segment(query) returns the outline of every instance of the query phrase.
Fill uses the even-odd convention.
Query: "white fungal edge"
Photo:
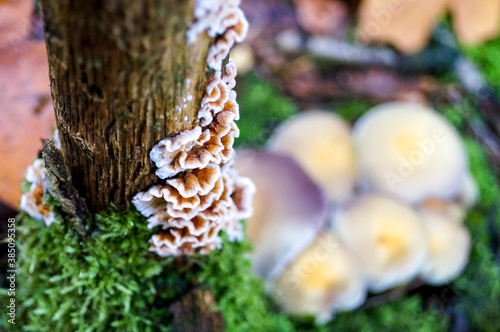
[[[240,0],[197,0],[195,4],[194,16],[196,20],[191,24],[186,34],[188,45],[194,44],[199,34],[206,32],[209,37],[217,39],[210,47],[207,56],[207,63],[209,67],[216,70],[220,70],[222,65],[222,61],[229,54],[229,50],[233,47],[235,43],[243,41],[248,31],[248,23],[243,13],[239,7]]]
[[[174,136],[162,139],[150,152],[150,158],[158,168],[156,174],[176,190],[180,189],[171,185],[178,178],[188,172],[216,165],[220,166],[219,177],[231,182],[222,184],[231,188],[231,196],[234,192],[236,183],[242,197],[240,210],[231,198],[232,205],[231,214],[214,223],[213,227],[204,227],[205,234],[196,229],[195,233],[183,239],[177,230],[182,228],[168,227],[178,225],[195,231],[194,225],[188,226],[192,219],[181,221],[167,213],[172,207],[171,203],[158,201],[164,196],[158,186],[151,187],[148,191],[136,194],[132,202],[140,212],[151,219],[164,216],[169,219],[162,221],[156,219],[150,227],[157,225],[170,225],[166,227],[175,239],[174,244],[168,241],[160,241],[159,235],[154,235],[150,241],[154,246],[150,249],[161,256],[180,255],[179,247],[185,243],[192,243],[193,248],[202,247],[201,253],[208,253],[204,245],[210,245],[216,248],[220,247],[221,240],[218,235],[219,229],[224,228],[233,240],[241,240],[243,236],[243,229],[238,219],[251,216],[252,210],[252,197],[256,190],[253,182],[249,179],[239,177],[237,173],[229,168],[233,157],[232,142],[240,133],[234,122],[239,117],[236,93],[232,90],[235,86],[236,66],[231,58],[222,71],[222,64],[235,42],[241,42],[247,34],[248,23],[239,7],[240,0],[196,0],[194,12],[195,21],[190,25],[186,35],[188,45],[194,43],[198,35],[206,31],[208,36],[217,39],[209,48],[206,65],[216,71],[207,85],[205,96],[202,100],[198,114],[199,124],[191,130],[184,131]],[[229,101],[232,114],[222,116],[229,122],[224,124],[221,133],[217,133],[217,144],[221,145],[219,155],[200,158],[201,162],[195,166],[179,163],[179,155],[183,153],[185,162],[187,152],[194,147],[202,147],[210,138],[213,133],[212,123],[218,119],[217,114],[222,111]],[[223,145],[221,138],[229,134],[229,146]],[[216,229],[215,236],[207,237],[212,228]],[[200,191],[195,195],[209,195],[206,190]],[[202,212],[209,207],[203,206],[198,212]],[[225,155],[221,155],[227,147],[229,151]],[[195,236],[202,236],[202,243]],[[176,110],[182,109],[183,106],[177,106]],[[184,96],[184,104],[188,97]],[[173,223],[169,223],[173,219],[177,219]],[[152,199],[157,201],[153,204]]]
[[[25,178],[28,183],[31,184],[29,192],[22,194],[21,198],[20,209],[24,211],[32,217],[37,220],[45,222],[46,226],[50,226],[50,225],[55,219],[55,214],[51,211],[43,214],[39,212],[39,208],[35,200],[34,195],[34,191],[39,187],[45,188],[46,184],[45,177],[45,167],[43,159],[40,158],[35,160],[33,164],[27,167]]]

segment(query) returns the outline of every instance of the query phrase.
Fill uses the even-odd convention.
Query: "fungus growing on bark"
[[[20,208],[34,218],[41,221],[43,220],[48,227],[53,222],[55,217],[54,214],[47,205],[43,204],[45,180],[45,167],[43,159],[36,159],[33,164],[28,167],[26,173],[26,181],[31,184],[30,190],[22,195],[21,200]]]
[[[207,253],[218,246],[220,242],[218,235],[220,230],[226,230],[232,240],[238,240],[242,238],[242,230],[239,220],[251,213],[250,201],[255,189],[251,181],[241,177],[234,171],[224,171],[222,175],[218,172],[211,176],[217,179],[210,191],[205,194],[197,193],[189,197],[184,197],[185,192],[176,188],[169,184],[151,187],[147,192],[141,192],[135,196],[133,203],[142,214],[148,217],[148,227],[153,228],[161,225],[161,232],[153,237],[151,250],[161,255],[192,255],[196,249],[200,249],[200,253]]]
[[[209,67],[219,71],[222,64],[222,60],[228,56],[230,50],[236,42],[241,42],[246,36],[248,29],[248,23],[242,11],[238,8],[240,1],[236,0],[226,1],[222,0],[206,1],[197,0],[194,14],[196,21],[191,24],[187,34],[187,38],[188,44],[192,44],[200,33],[206,32],[210,37],[215,38],[215,42],[210,46],[207,57],[207,63]]]
[[[265,279],[271,280],[278,276],[289,263],[308,246],[312,243],[320,230],[326,225],[327,211],[327,202],[321,191],[311,180],[294,160],[289,157],[261,151],[245,150],[237,153],[234,166],[239,173],[252,179],[255,183],[257,190],[253,200],[253,215],[247,221],[247,234],[253,244],[254,249],[250,256],[255,272]]]
[[[208,165],[206,168],[191,170],[184,172],[181,176],[165,181],[170,185],[175,188],[182,197],[187,198],[197,195],[206,195],[214,188],[215,184],[220,177],[221,171],[219,165]]]
[[[468,232],[464,225],[455,221],[445,214],[423,208],[420,213],[428,243],[428,257],[423,267],[422,278],[432,285],[444,285],[459,275],[465,266],[468,260],[470,248],[470,237]]]
[[[240,1],[203,1],[197,0],[194,15],[197,20],[191,25],[187,35],[188,43],[192,43],[198,34],[206,31],[209,36],[217,38],[210,48],[206,64],[216,70],[210,79],[200,105],[197,117],[199,121],[195,127],[160,141],[150,152],[150,157],[157,167],[156,175],[165,181],[135,195],[132,202],[139,211],[148,218],[149,228],[161,226],[160,233],[152,237],[150,250],[162,256],[192,255],[196,252],[205,254],[220,246],[219,232],[223,230],[227,232],[231,241],[240,240],[243,235],[240,219],[250,216],[252,211],[251,201],[255,188],[250,180],[240,177],[237,172],[229,169],[233,154],[234,138],[240,134],[234,121],[239,119],[239,108],[236,102],[236,93],[231,89],[235,87],[236,65],[230,58],[222,70],[222,63],[235,41],[241,41],[246,34],[247,22],[238,6]],[[210,51],[222,45],[224,40],[228,48],[226,53],[217,52],[217,56],[210,56]]]
[[[292,156],[327,194],[331,201],[336,202],[346,198],[352,194],[356,177],[355,153],[349,125],[344,121],[332,113],[320,111],[310,111],[298,115],[283,124],[273,135],[270,139],[268,147],[270,151]]]
[[[311,314],[316,316],[318,321],[323,322],[329,320],[334,312],[338,310],[353,310],[364,302],[366,295],[366,289],[364,281],[360,274],[353,258],[340,242],[335,234],[327,232],[322,234],[286,268],[282,275],[278,277],[274,285],[277,295],[276,299],[286,311],[296,314]]]
[[[421,105],[403,102],[392,102],[377,106],[369,111],[358,120],[354,127],[354,140],[356,149],[360,180],[360,187],[365,191],[379,191],[391,194],[412,203],[421,201],[427,198],[436,198],[448,200],[456,197],[461,189],[468,165],[467,158],[459,135],[453,127],[447,121],[434,111]]]
[[[206,89],[206,93],[202,101],[198,115],[201,123],[193,129],[184,131],[172,137],[161,140],[151,151],[150,157],[157,167],[156,175],[162,179],[171,178],[184,171],[205,168],[210,163],[217,164],[226,163],[232,158],[234,138],[239,136],[239,131],[234,121],[239,119],[239,108],[235,99],[236,95],[229,90],[229,86],[234,86],[234,78],[236,74],[236,69],[233,61],[228,61],[224,74],[217,72],[213,75],[218,77],[211,80]]]
[[[382,291],[409,281],[420,272],[426,258],[427,250],[425,234],[419,216],[410,206],[391,198],[372,194],[368,194],[353,199],[340,206],[335,212],[333,218],[333,229],[350,252],[354,255],[360,268],[366,277],[370,289],[374,291]]]

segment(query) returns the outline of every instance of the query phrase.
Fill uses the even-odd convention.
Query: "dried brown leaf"
[[[41,139],[51,137],[51,128],[56,124],[50,94],[47,59],[44,42],[25,39],[31,22],[32,2],[28,0],[20,0],[0,5],[0,74],[0,102],[2,106],[0,126],[0,199],[12,207],[18,207],[21,195],[20,186],[23,180],[26,167],[32,163],[38,152],[42,148]]]
[[[359,8],[358,13],[359,24],[358,29],[358,35],[361,41],[366,42],[375,42],[390,43],[404,53],[413,53],[422,49],[427,43],[431,33],[438,20],[445,11],[448,0],[426,0],[414,1],[406,0],[402,1],[392,0],[364,0]]]
[[[33,10],[33,2],[30,0],[14,0],[16,1],[0,0],[0,49],[6,47],[17,44],[21,40],[28,34],[31,23],[31,14]]]
[[[496,0],[451,0],[449,5],[453,20],[454,29],[459,40],[465,44],[477,44],[495,37],[499,33],[500,11],[500,1]]]

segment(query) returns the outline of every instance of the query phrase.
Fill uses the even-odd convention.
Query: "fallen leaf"
[[[477,44],[489,39],[493,38],[499,33],[500,11],[500,1],[496,0],[451,0],[449,5],[453,20],[454,30],[459,40],[465,44]]]
[[[499,33],[500,11],[500,1],[496,0],[423,0],[419,1],[409,0],[363,0],[358,9],[358,37],[363,42],[379,42],[391,44],[404,53],[416,53],[426,46],[432,31],[443,14],[449,9],[453,19],[454,29],[459,41],[465,44],[476,44],[495,37]]]
[[[0,49],[5,47],[15,45],[25,38],[29,31],[31,24],[31,14],[33,10],[33,0],[16,0],[12,1],[0,0]]]
[[[51,137],[51,130],[55,125],[55,118],[50,95],[47,58],[44,41],[26,39],[26,35],[31,23],[32,1],[17,0],[9,4],[0,4],[0,41],[0,69],[0,103],[2,107],[0,126],[0,199],[10,206],[16,208],[19,204],[21,193],[20,186],[24,178],[26,167],[31,164],[42,146],[41,139]]]
[[[358,19],[359,21],[358,32],[359,39],[363,42],[373,42],[390,43],[404,53],[414,53],[420,50],[427,44],[429,37],[439,18],[444,14],[448,0],[422,0],[418,1],[408,0],[364,0],[361,4],[358,10]]]

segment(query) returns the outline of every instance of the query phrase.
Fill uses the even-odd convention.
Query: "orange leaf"
[[[477,44],[495,37],[498,33],[499,29],[500,13],[500,0],[450,0],[450,10],[452,14],[455,32],[460,41],[466,44]]]
[[[32,163],[41,147],[40,139],[51,137],[51,128],[56,124],[50,96],[47,59],[44,42],[26,39],[26,35],[31,22],[32,1],[16,0],[10,5],[0,4],[0,103],[1,107],[0,134],[0,199],[12,207],[17,207],[19,203],[21,194],[20,185],[23,180],[26,167]]]
[[[362,42],[384,42],[392,44],[401,51],[405,53],[413,53],[419,51],[427,44],[429,37],[439,18],[445,11],[448,0],[364,0],[361,4],[358,11],[359,26],[358,29],[358,36]]]
[[[26,37],[29,31],[31,24],[31,16],[33,9],[33,2],[30,0],[20,0],[10,1],[0,0],[0,49],[9,46],[16,44]]]

